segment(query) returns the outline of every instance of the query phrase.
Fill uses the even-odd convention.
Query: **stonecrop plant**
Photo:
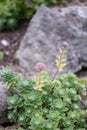
[[[56,62],[56,71],[53,76],[52,78],[47,71],[45,71],[46,67],[47,66],[42,63],[37,63],[35,67],[37,71],[37,75],[31,78],[21,78],[12,70],[7,68],[3,69],[0,70],[0,76],[4,83],[7,83],[8,89],[10,89],[14,91],[14,95],[10,96],[7,101],[8,105],[8,117],[11,122],[15,122],[22,126],[24,130],[86,130],[87,128],[87,121],[86,123],[87,115],[87,110],[85,109],[81,109],[79,104],[82,100],[81,96],[83,92],[84,87],[87,82],[87,80],[80,79],[75,75],[71,73],[67,74],[58,75],[59,72],[62,71],[66,64],[66,60],[65,56],[66,52],[67,42],[63,42],[63,43],[60,49],[60,53],[57,57]]]

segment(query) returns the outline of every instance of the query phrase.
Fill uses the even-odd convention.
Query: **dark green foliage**
[[[6,82],[10,90],[12,88],[13,90],[16,86],[17,87],[18,82],[19,78],[15,72],[10,68],[3,68],[5,69],[0,69],[0,77],[3,81],[5,84]]]
[[[16,27],[14,26],[17,26],[17,22],[18,22],[20,16],[18,15],[20,15],[20,11],[17,7],[17,3],[15,1],[11,0],[3,0],[5,1],[0,1],[0,31],[1,31],[7,28],[8,30],[8,28],[12,29]],[[13,20],[15,22],[11,23],[13,22],[9,22]]]
[[[82,80],[82,84],[81,81],[81,80],[77,78],[74,74],[67,74],[69,75],[64,74],[60,76],[52,82],[51,79],[51,78],[47,72],[43,73],[43,78],[42,89],[41,91],[37,90],[35,90],[36,85],[37,87],[37,82],[35,78],[33,79],[19,79],[17,80],[15,90],[18,94],[14,94],[14,95],[8,98],[8,111],[9,109],[8,117],[11,122],[18,122],[19,124],[20,125],[24,127],[24,129],[31,130],[78,130],[85,130],[87,129],[87,125],[86,124],[85,119],[87,116],[87,110],[81,110],[78,104],[82,100],[81,95],[83,92],[84,85]],[[3,70],[1,74],[2,79],[9,84],[14,81],[15,81],[15,77],[18,77],[10,70]],[[12,87],[14,88],[14,84]]]
[[[0,31],[2,31],[6,29],[15,29],[13,28],[17,27],[19,20],[21,20],[25,18],[29,18],[29,20],[32,16],[34,14],[41,4],[49,6],[50,5],[57,4],[59,2],[66,2],[69,0],[0,0]]]
[[[0,1],[0,31],[3,31],[5,29],[15,29],[13,28],[17,27],[17,25],[20,19],[24,18],[27,13],[28,10],[29,12],[29,10],[25,4],[25,0],[20,0],[22,1],[18,0],[3,0],[5,1]]]

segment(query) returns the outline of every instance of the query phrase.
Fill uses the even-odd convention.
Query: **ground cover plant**
[[[24,12],[21,10],[26,10],[26,14],[27,12],[27,8],[24,2],[26,0],[20,0],[22,1],[18,0],[3,0],[5,1],[1,0],[0,3],[0,31],[2,31],[6,29],[15,29],[13,28],[17,27],[17,25],[20,19],[22,19],[24,16]]]
[[[67,1],[70,1],[68,0],[0,0],[0,31],[2,31],[6,29],[15,29],[13,28],[17,27],[19,21],[25,18],[26,18],[30,19],[39,7],[39,6],[43,4],[44,5],[50,6],[49,5],[57,4],[58,2],[63,3]]]
[[[3,54],[4,53],[0,51],[0,61],[2,61],[4,56]]]
[[[13,70],[9,68],[5,68],[0,70],[0,76],[4,83],[7,83],[9,89],[14,91],[14,94],[10,97],[9,97],[7,102],[8,104],[8,117],[11,122],[13,122],[17,123],[25,129],[28,130],[86,130],[87,128],[86,120],[87,116],[87,110],[82,110],[79,105],[79,103],[82,99],[81,95],[82,95],[84,88],[85,84],[87,84],[87,80],[85,79],[80,79],[75,75],[71,73],[67,74],[58,75],[59,72],[63,70],[63,69],[66,64],[66,58],[65,58],[67,43],[65,42],[64,41],[60,49],[60,53],[57,57],[56,62],[56,71],[53,76],[52,78],[47,71],[45,71],[46,66],[42,63],[37,63],[35,67],[37,71],[37,75],[30,78],[29,77],[25,78],[23,78],[17,75]]]

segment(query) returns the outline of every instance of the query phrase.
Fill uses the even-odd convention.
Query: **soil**
[[[0,65],[7,66],[5,65],[15,64],[16,61],[14,59],[14,55],[18,48],[21,40],[23,38],[24,34],[26,31],[27,27],[29,23],[29,20],[24,20],[20,23],[19,23],[18,27],[14,30],[8,30],[1,32],[0,33],[0,53],[1,51],[4,55],[3,59],[4,60],[0,61]],[[2,40],[6,40],[8,43],[8,44],[6,47],[5,45],[1,44]]]
[[[9,65],[14,66],[18,66],[18,63],[14,58],[15,53],[17,50],[24,35],[27,29],[29,22],[29,20],[24,20],[20,22],[18,26],[15,30],[8,30],[1,32],[0,33],[0,52],[3,52],[4,56],[2,61],[0,61],[0,67],[3,66],[11,66]],[[73,0],[73,2],[72,2],[67,5],[68,4],[60,5],[61,6],[66,6],[79,5],[83,5],[83,4],[87,5],[87,0]],[[11,125],[13,126],[9,126],[4,128],[5,127],[0,126],[0,130],[17,130],[18,128],[18,126],[16,125]],[[6,40],[8,42],[8,46],[5,46],[2,44],[1,43],[2,40]],[[83,3],[80,3],[81,2]]]
[[[22,128],[17,125],[11,125],[13,126],[8,126],[5,128],[1,126],[0,125],[0,130],[18,130],[18,128]]]

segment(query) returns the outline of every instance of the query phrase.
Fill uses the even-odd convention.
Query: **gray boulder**
[[[22,68],[24,68],[25,71],[31,73],[29,72],[34,71],[34,67],[37,62],[42,62],[46,64],[47,68],[48,71],[52,73],[55,71],[55,62],[56,56],[58,53],[59,48],[62,42],[62,41],[66,41],[69,43],[67,57],[67,65],[65,69],[66,72],[70,71],[75,72],[81,71],[82,67],[87,67],[87,6],[74,6],[62,8],[56,8],[50,9],[44,6],[41,6],[38,10],[34,17],[32,19],[29,25],[26,33],[23,38],[21,42],[18,50],[15,56],[15,58],[19,60],[19,63]]]

